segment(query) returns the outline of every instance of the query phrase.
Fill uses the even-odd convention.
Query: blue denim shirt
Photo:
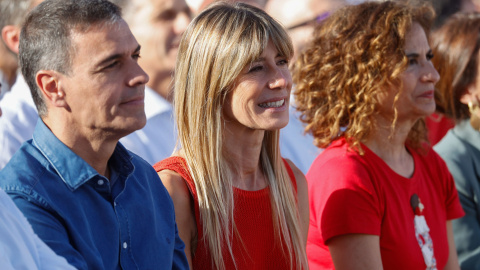
[[[32,139],[23,144],[4,169],[0,171],[0,185],[10,196],[26,217],[39,237],[59,255],[65,257],[70,264],[80,269],[188,269],[188,265],[184,252],[184,244],[179,237],[175,221],[173,202],[154,169],[142,159],[128,151],[119,142],[109,162],[109,167],[115,180],[112,188],[108,179],[101,175],[59,140],[42,121],[38,121]]]

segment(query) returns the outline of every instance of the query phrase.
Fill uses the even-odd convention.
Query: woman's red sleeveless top
[[[223,254],[225,269],[271,270],[296,269],[295,261],[293,261],[291,266],[287,248],[278,240],[274,229],[272,215],[272,209],[270,199],[270,189],[268,188],[256,191],[247,191],[234,188],[234,202],[235,206],[234,215],[234,221],[241,239],[234,237],[232,241],[233,256],[235,257],[236,268],[233,260],[226,247]],[[200,216],[198,200],[194,182],[191,177],[185,160],[180,157],[170,157],[155,164],[154,167],[157,172],[164,170],[171,170],[176,172],[181,175],[186,182],[194,202],[194,209],[198,235],[198,241],[195,253],[192,258],[193,262],[193,269],[206,269],[210,270],[214,269],[207,243],[204,237],[202,224]],[[295,197],[297,192],[296,181],[293,172],[287,162],[283,160],[293,185],[295,192]]]

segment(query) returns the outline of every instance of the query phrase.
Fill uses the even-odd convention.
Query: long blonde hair
[[[188,168],[194,181],[198,197],[201,220],[206,243],[212,255],[212,261],[218,270],[224,268],[222,249],[227,248],[233,259],[231,241],[236,229],[233,219],[234,200],[232,179],[234,175],[223,152],[224,135],[223,128],[223,107],[228,93],[233,89],[235,80],[244,68],[260,57],[268,42],[272,41],[279,53],[289,58],[293,55],[292,42],[281,25],[260,9],[241,3],[232,4],[221,2],[213,5],[198,15],[189,26],[180,43],[175,72],[174,110],[178,127],[179,141],[183,149]],[[260,156],[261,169],[265,173],[270,190],[274,225],[279,241],[285,243],[291,260],[295,262],[298,268],[307,268],[305,249],[302,241],[300,224],[294,189],[279,152],[279,131],[266,131]]]

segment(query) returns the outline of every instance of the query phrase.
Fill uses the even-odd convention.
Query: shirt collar
[[[147,86],[145,86],[145,111],[147,119],[151,118],[156,115],[162,114],[166,112],[171,112],[173,109],[172,105],[165,99],[151,88]]]
[[[84,184],[89,180],[97,176],[102,177],[98,172],[80,157],[58,139],[44,123],[40,118],[35,128],[33,135],[33,143],[39,150],[47,160],[63,181],[71,190],[75,190]],[[128,175],[132,172],[134,168],[131,162],[132,157],[124,147],[119,143],[118,143],[108,163],[112,170],[116,171],[121,175]]]
[[[475,130],[471,125],[469,119],[460,122],[456,124],[456,125],[453,129],[453,133],[464,140],[465,141],[473,146],[478,149],[480,149],[480,138],[479,140],[480,135],[479,131]]]

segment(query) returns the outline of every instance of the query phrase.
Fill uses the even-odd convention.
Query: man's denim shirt
[[[178,235],[175,219],[173,202],[154,169],[142,159],[128,151],[119,142],[109,162],[112,178],[116,179],[112,188],[107,178],[98,174],[94,169],[59,140],[42,121],[38,121],[32,140],[25,142],[0,174],[0,185],[10,196],[26,217],[39,237],[58,254],[66,258],[70,264],[80,269],[188,269],[188,265],[184,252],[184,244]]]

